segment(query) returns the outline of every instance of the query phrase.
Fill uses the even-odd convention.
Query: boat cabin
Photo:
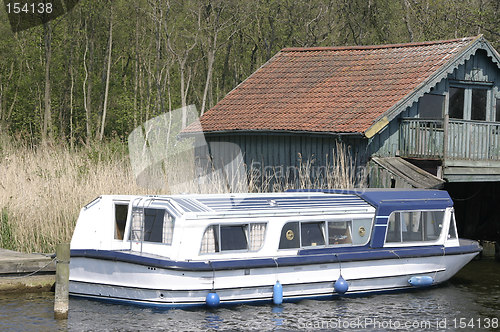
[[[90,250],[131,251],[166,257],[173,261],[208,261],[262,257],[281,257],[301,255],[321,251],[334,253],[354,251],[358,248],[373,249],[389,247],[426,246],[440,245],[451,247],[459,245],[453,212],[453,204],[446,191],[430,190],[367,190],[338,191],[334,190],[293,192],[266,194],[179,195],[169,196],[142,196],[102,195],[82,209],[71,244],[71,249]]]

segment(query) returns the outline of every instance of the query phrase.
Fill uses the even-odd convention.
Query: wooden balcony
[[[399,142],[400,156],[407,158],[446,160],[483,161],[500,161],[500,123],[496,122],[477,121],[450,119],[448,125],[448,132],[445,133],[443,120],[409,119],[402,119],[400,129],[400,137]]]

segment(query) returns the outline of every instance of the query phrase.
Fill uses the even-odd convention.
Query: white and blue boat
[[[155,306],[171,306],[218,305],[267,301],[279,304],[284,301],[403,290],[437,285],[449,279],[481,251],[481,246],[476,241],[460,239],[457,233],[452,201],[447,192],[436,190],[317,190],[267,194],[241,194],[142,196],[103,195],[82,208],[71,243],[70,294],[81,297]]]

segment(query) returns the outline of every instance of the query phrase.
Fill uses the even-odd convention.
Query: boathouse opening
[[[444,189],[448,191],[454,202],[456,220],[458,231],[461,237],[468,238],[500,242],[500,215],[498,211],[498,205],[500,201],[500,182],[450,182],[445,184]]]

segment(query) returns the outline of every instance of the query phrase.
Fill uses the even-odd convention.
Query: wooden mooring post
[[[68,315],[69,299],[69,273],[70,251],[70,245],[66,243],[56,245],[56,257],[57,261],[56,268],[56,279],[55,292],[54,311],[54,315],[55,319],[67,319]]]

